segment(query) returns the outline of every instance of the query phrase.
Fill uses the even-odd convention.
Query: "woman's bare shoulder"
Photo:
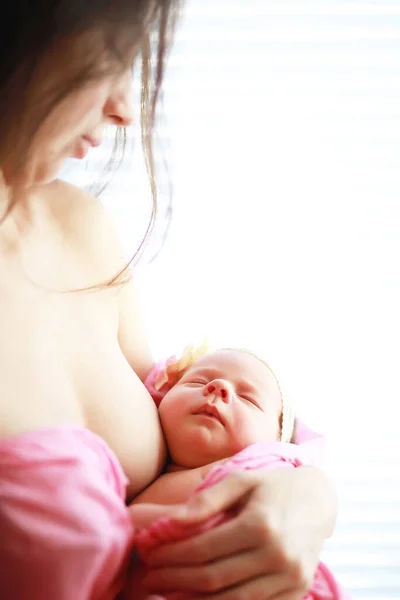
[[[122,251],[120,242],[110,215],[99,199],[87,192],[67,182],[61,180],[57,180],[40,189],[41,194],[50,208],[51,216],[60,232],[64,242],[72,252],[77,253],[93,275],[95,281],[106,281],[115,276],[126,264],[126,259]]]
[[[99,199],[82,189],[70,183],[60,180],[56,180],[51,183],[41,188],[40,193],[45,200],[50,209],[52,216],[62,230],[68,235],[87,238],[92,236],[97,232],[98,228],[109,226],[110,219],[105,209]]]

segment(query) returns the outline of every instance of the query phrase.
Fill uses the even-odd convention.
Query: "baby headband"
[[[204,340],[199,346],[187,346],[180,357],[172,356],[166,360],[156,363],[145,380],[144,384],[158,407],[165,394],[184,376],[182,375],[201,357],[213,350]],[[270,371],[273,375],[278,385],[282,403],[281,434],[281,441],[288,443],[292,441],[295,424],[295,417],[294,412],[291,406],[284,398],[282,394],[279,382],[268,363],[255,353],[243,348],[222,348],[222,350],[231,350],[244,352],[253,356],[262,362]]]

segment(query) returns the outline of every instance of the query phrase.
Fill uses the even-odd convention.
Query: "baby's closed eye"
[[[237,394],[239,398],[252,405],[260,410],[263,410],[258,401],[252,396],[241,393],[239,394]]]
[[[205,385],[209,382],[208,381],[204,379],[196,378],[192,378],[194,379],[189,379],[183,382],[184,385],[196,386]]]

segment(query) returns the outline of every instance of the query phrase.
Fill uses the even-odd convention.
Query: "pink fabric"
[[[246,449],[212,470],[195,493],[217,483],[233,472],[240,470],[288,468],[294,468],[307,464],[312,464],[316,465],[320,462],[324,439],[318,436],[301,424],[297,428],[298,439],[308,439],[299,445],[276,442],[255,444]],[[139,532],[136,537],[136,544],[140,555],[144,563],[151,550],[165,543],[185,539],[204,532],[219,525],[233,516],[226,512],[212,518],[203,524],[186,527],[165,517],[158,520],[148,528]],[[320,563],[316,573],[312,587],[303,600],[345,600],[350,597],[338,586],[333,575],[324,564]]]
[[[167,363],[166,359],[158,362],[154,365],[145,379],[144,384],[148,391],[152,397],[154,402],[158,407],[166,392],[165,390],[161,391],[156,389],[155,384],[160,371],[165,370]],[[175,356],[169,359],[170,362],[178,359]]]
[[[0,440],[0,583],[1,597],[8,600],[113,600],[123,585],[133,538],[133,528],[125,502],[126,479],[116,457],[101,439],[86,429],[62,427],[29,433]]]

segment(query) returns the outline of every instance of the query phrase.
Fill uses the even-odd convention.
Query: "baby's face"
[[[280,421],[282,406],[279,387],[273,374],[261,360],[243,351],[231,350],[222,350],[204,355],[189,369],[178,383],[166,394],[159,407],[160,418],[171,457],[174,463],[189,468],[201,466],[233,455],[253,443],[260,441],[278,441],[280,437]]]

